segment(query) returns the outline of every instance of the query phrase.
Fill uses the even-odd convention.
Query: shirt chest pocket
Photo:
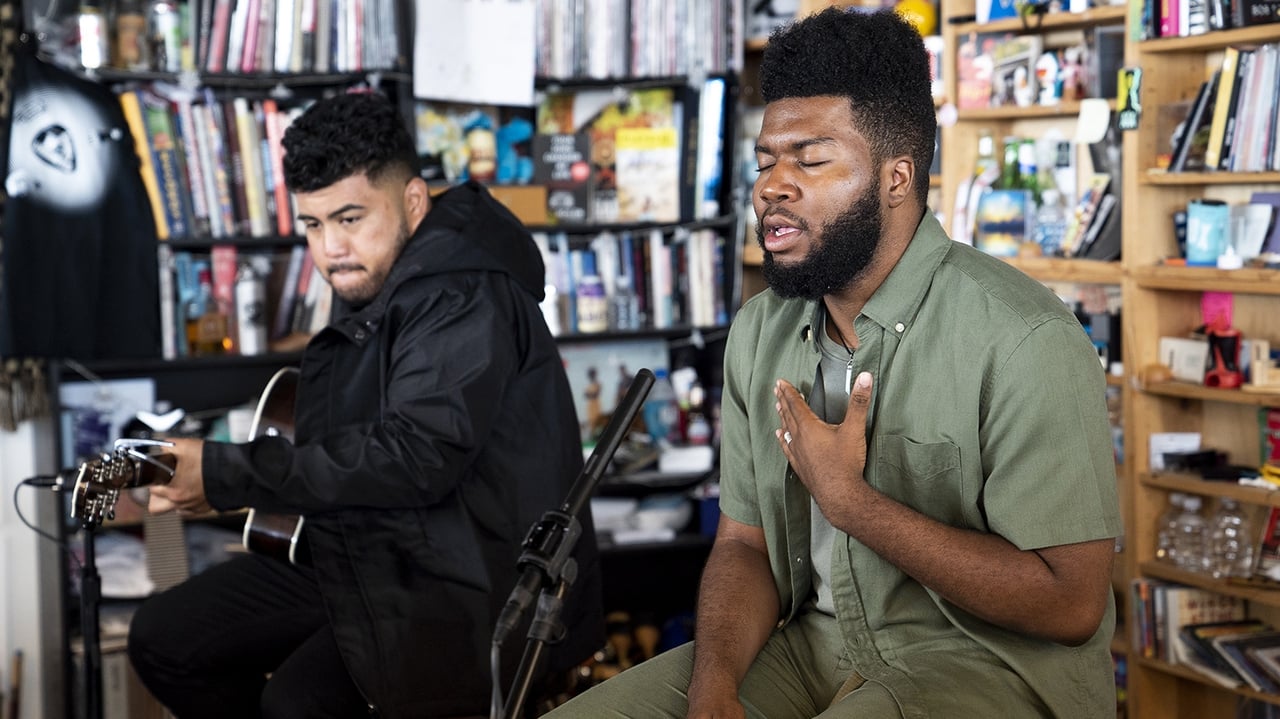
[[[961,457],[959,447],[949,442],[921,443],[902,435],[885,435],[876,438],[876,475],[872,480],[874,487],[898,501],[940,521],[952,524],[963,522]]]

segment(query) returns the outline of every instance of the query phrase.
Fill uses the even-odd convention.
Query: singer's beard
[[[848,209],[821,227],[816,240],[802,259],[795,264],[783,265],[776,261],[772,252],[764,250],[763,277],[775,293],[782,297],[815,300],[847,289],[870,266],[880,245],[882,229],[882,214],[880,204],[880,182],[878,176]],[[757,241],[764,248],[763,225],[757,222]]]

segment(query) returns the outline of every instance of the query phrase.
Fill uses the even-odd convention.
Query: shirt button
[[[361,340],[365,339],[366,335],[365,330],[355,330],[354,336],[356,340]]]
[[[804,561],[802,557],[796,557],[796,563],[799,564],[803,564],[803,560]]]
[[[905,327],[906,326],[902,323],[900,322],[895,325],[895,330],[900,333],[904,331]]]

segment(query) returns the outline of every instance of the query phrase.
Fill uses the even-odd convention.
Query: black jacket
[[[216,508],[251,506],[267,511],[303,512],[320,590],[344,660],[359,689],[383,717],[425,717],[487,712],[490,688],[489,649],[493,625],[516,580],[516,564],[526,532],[546,511],[559,508],[583,466],[574,404],[558,351],[538,308],[545,282],[542,260],[526,229],[480,185],[469,183],[439,196],[392,270],[381,293],[367,306],[352,309],[335,297],[332,323],[312,339],[302,358],[294,445],[270,436],[244,445],[206,444],[203,467],[208,499]],[[581,572],[564,615],[570,633],[550,656],[562,668],[587,658],[603,642],[598,569],[589,512],[584,512],[585,528],[577,550]],[[507,640],[502,688],[506,692],[525,642],[523,628]]]

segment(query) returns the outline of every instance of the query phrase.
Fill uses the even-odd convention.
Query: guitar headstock
[[[167,482],[174,473],[172,454],[151,455],[145,452],[146,448],[172,446],[172,443],[160,440],[120,439],[115,442],[114,450],[81,465],[72,491],[71,516],[91,528],[112,517],[121,490]]]

